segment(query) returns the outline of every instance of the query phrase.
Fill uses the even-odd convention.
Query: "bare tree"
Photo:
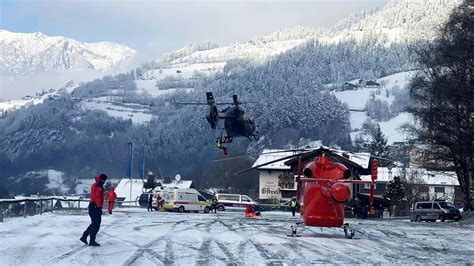
[[[423,188],[427,188],[423,178],[421,177],[421,173],[419,173],[419,171],[415,169],[410,171],[408,171],[404,169],[401,174],[402,181],[405,185],[407,202],[410,205],[407,207],[411,207],[414,204],[416,200],[421,199],[423,196]]]
[[[419,140],[432,146],[432,156],[451,162],[447,166],[451,166],[455,170],[463,193],[465,209],[474,210],[473,196],[474,192],[473,181],[474,155],[474,127],[474,113],[473,109],[474,99],[474,82],[473,78],[474,64],[474,5],[466,1],[454,10],[445,26],[441,30],[438,40],[434,44],[425,46],[418,51],[421,70],[411,82],[410,94],[415,103],[408,109],[415,117],[417,122],[415,126],[410,127],[411,131],[415,133]]]

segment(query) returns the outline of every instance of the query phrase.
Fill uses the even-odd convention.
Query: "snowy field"
[[[117,209],[113,215],[105,215],[97,240],[102,246],[97,248],[83,245],[78,239],[90,221],[85,211],[68,213],[63,211],[26,218],[10,218],[0,225],[0,265],[145,265],[158,264],[192,265],[259,264],[325,264],[329,263],[350,264],[362,263],[431,264],[465,264],[474,262],[474,225],[455,223],[412,223],[406,220],[348,220],[357,230],[355,239],[345,239],[342,229],[334,229],[304,228],[300,230],[301,237],[293,238],[285,236],[289,233],[289,226],[298,218],[292,218],[289,213],[263,213],[263,217],[258,219],[242,219],[243,213],[235,212],[224,212],[216,214],[189,214],[148,212],[144,209]]]

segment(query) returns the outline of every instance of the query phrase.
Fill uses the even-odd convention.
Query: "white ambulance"
[[[172,188],[165,188],[160,192],[165,201],[164,205],[164,209],[174,211],[181,212],[192,211],[196,213],[200,211],[205,213],[209,213],[210,209],[210,203],[195,189],[190,188],[186,189]]]

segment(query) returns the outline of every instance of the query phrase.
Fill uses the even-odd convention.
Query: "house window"
[[[428,186],[420,186],[419,188],[419,192],[424,193],[428,193],[429,191],[429,190]]]
[[[375,187],[376,191],[385,191],[386,189],[386,184],[382,183],[379,183],[375,184]]]
[[[434,188],[436,193],[445,193],[445,187],[436,187]]]

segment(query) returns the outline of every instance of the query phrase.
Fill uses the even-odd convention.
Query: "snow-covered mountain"
[[[228,60],[243,59],[256,63],[262,63],[273,57],[311,40],[332,44],[347,41],[363,42],[382,45],[387,45],[399,43],[410,43],[433,40],[440,26],[447,20],[452,9],[459,5],[463,1],[459,0],[393,0],[380,9],[364,12],[352,15],[329,28],[323,28],[313,29],[299,26],[286,28],[263,37],[254,38],[245,42],[222,46],[212,42],[194,43],[167,54],[155,61],[159,67],[145,74],[146,78],[163,79],[168,76],[183,78],[189,78],[197,72],[201,74],[210,75],[223,70]]]
[[[207,75],[211,75],[222,70],[228,61],[238,59],[243,59],[255,63],[262,63],[271,58],[297,46],[315,37],[317,31],[312,29],[299,26],[289,28],[285,28],[266,36],[255,38],[244,42],[224,46],[220,46],[216,43],[210,41],[193,43],[182,48],[164,55],[153,63],[158,66],[143,75],[148,79],[152,77],[159,80],[169,76],[187,78],[191,77],[196,73]]]
[[[451,10],[461,4],[462,0],[393,0],[381,9],[369,12],[365,12],[353,15],[341,21],[329,29],[324,36],[319,37],[321,41],[336,43],[342,41],[352,41],[361,42],[363,41],[388,45],[394,43],[409,43],[424,40],[432,40],[436,35],[439,28],[448,18]]]
[[[415,1],[400,0],[391,2],[384,8],[351,17],[329,29],[288,28],[266,36],[235,44],[221,47],[212,42],[196,43],[165,55],[160,59],[121,75],[106,77],[66,89],[64,93],[54,92],[0,105],[0,165],[13,174],[52,167],[62,171],[91,173],[95,169],[106,169],[119,175],[123,170],[120,165],[126,165],[126,143],[130,138],[150,141],[154,145],[147,157],[159,162],[163,161],[170,172],[194,170],[205,165],[207,161],[215,156],[214,134],[203,119],[195,119],[203,116],[203,109],[192,106],[175,107],[168,104],[169,100],[188,102],[204,100],[204,89],[213,91],[217,100],[226,99],[235,92],[242,100],[267,99],[273,100],[269,106],[251,105],[245,107],[249,114],[255,117],[259,130],[263,133],[259,144],[279,148],[298,143],[301,138],[349,145],[361,132],[362,123],[371,118],[365,112],[352,112],[350,117],[340,102],[363,110],[370,98],[386,102],[388,110],[396,110],[389,119],[376,120],[391,143],[406,139],[396,128],[411,117],[398,108],[392,108],[398,94],[405,86],[414,67],[407,45],[413,42],[432,39],[436,28],[442,25],[458,1],[425,0]],[[361,88],[356,90],[329,92],[320,88],[340,85],[353,79],[372,79],[381,84],[380,88]],[[245,152],[249,145],[243,141],[233,143],[232,151]],[[65,163],[66,154],[74,154],[73,163],[69,157]],[[176,96],[175,92],[187,92]],[[32,166],[24,162],[36,162]],[[185,167],[183,161],[189,162]],[[331,45],[340,41],[339,45]]]
[[[124,62],[134,56],[136,51],[124,45],[108,42],[87,43],[60,36],[47,36],[39,32],[33,33],[17,33],[4,30],[0,30],[0,73],[13,74],[24,74],[52,70],[77,70],[88,69],[104,71],[108,70]]]

